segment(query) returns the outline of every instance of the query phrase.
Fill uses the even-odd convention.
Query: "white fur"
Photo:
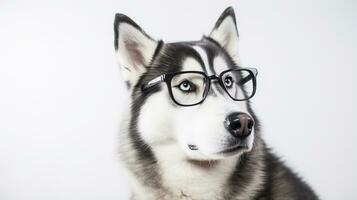
[[[139,117],[138,122],[138,129],[141,134],[141,136],[147,144],[152,145],[161,144],[171,140],[174,138],[173,131],[174,122],[172,113],[176,112],[171,104],[167,90],[166,85],[165,87],[163,83],[163,89],[148,99],[146,103],[142,106]]]
[[[195,59],[191,57],[188,57],[184,59],[182,63],[182,71],[202,71],[202,67],[201,67],[199,62]]]
[[[187,199],[215,199],[221,194],[227,179],[232,172],[237,162],[236,158],[225,159],[216,165],[213,162],[211,168],[205,168],[205,167],[193,164],[187,161],[187,157],[178,144],[174,143],[173,144],[161,145],[154,148],[154,152],[158,160],[160,160],[159,165],[161,169],[161,173],[164,185],[168,188],[172,188],[171,191],[175,197],[179,197],[183,194],[187,195]],[[217,174],[221,174],[218,177]]]

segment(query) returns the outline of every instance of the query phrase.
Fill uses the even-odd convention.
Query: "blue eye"
[[[233,83],[233,78],[229,76],[227,76],[224,80],[224,85],[228,88],[232,87]]]
[[[186,92],[190,91],[192,86],[189,81],[185,80],[186,81],[182,81],[179,85],[179,89],[182,91]]]

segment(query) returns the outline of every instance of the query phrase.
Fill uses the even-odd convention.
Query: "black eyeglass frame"
[[[161,83],[161,82],[165,82],[167,85],[171,99],[178,105],[181,106],[192,106],[200,104],[205,100],[208,95],[211,85],[212,80],[216,80],[229,96],[232,100],[237,101],[246,101],[250,99],[255,95],[256,91],[256,86],[257,84],[256,77],[258,74],[258,70],[255,68],[240,68],[238,69],[229,69],[222,72],[217,76],[215,75],[208,76],[206,73],[199,71],[185,71],[177,72],[173,73],[163,74],[153,79],[147,83],[142,85],[141,89],[144,91],[157,85]],[[176,100],[173,94],[171,85],[171,81],[174,76],[181,74],[185,74],[186,73],[192,73],[201,74],[205,78],[205,82],[206,86],[205,88],[204,95],[201,101],[198,102],[193,104],[182,104],[176,101]],[[253,85],[253,89],[252,94],[244,99],[236,99],[233,97],[231,95],[228,91],[226,87],[225,87],[222,79],[224,74],[225,74],[232,71],[245,71],[249,73],[249,75],[244,78],[245,79],[240,80],[243,84],[251,79],[252,79]]]

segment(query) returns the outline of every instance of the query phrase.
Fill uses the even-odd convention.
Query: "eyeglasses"
[[[193,106],[202,103],[207,96],[210,90],[211,82],[217,82],[233,101],[244,101],[253,97],[256,91],[256,83],[257,69],[253,68],[241,68],[239,69],[231,69],[224,71],[217,76],[215,75],[208,76],[204,72],[196,71],[185,71],[160,75],[142,86],[142,92],[157,85],[162,82],[165,82],[169,91],[170,96],[175,103],[181,106]]]

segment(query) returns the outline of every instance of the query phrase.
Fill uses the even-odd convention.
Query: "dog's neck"
[[[254,161],[254,169],[260,169],[255,174],[249,173],[252,177],[246,178],[250,180],[245,186],[244,192],[236,192],[228,188],[234,188],[231,184],[233,174],[236,178],[236,174],[239,169],[240,161],[240,157],[234,156],[218,161],[197,161],[187,160],[187,158],[177,144],[168,144],[164,145],[156,146],[151,149],[156,158],[156,162],[152,164],[152,168],[148,166],[146,173],[152,173],[151,175],[145,174],[134,174],[132,187],[134,194],[137,199],[229,199],[233,195],[242,199],[250,199],[254,191],[249,191],[249,188],[259,188],[260,182],[254,180],[261,180],[261,169],[260,162]],[[241,168],[242,173],[244,173],[245,168]],[[242,183],[246,181],[242,179]],[[249,171],[254,171],[253,168]],[[247,163],[250,165],[253,163]]]
[[[263,183],[264,169],[263,163],[264,156],[262,153],[265,146],[258,133],[255,137],[253,149],[240,157],[231,157],[217,162],[200,162],[188,160],[181,148],[176,144],[168,143],[165,145],[151,146],[151,148],[143,146],[139,147],[133,142],[136,139],[129,130],[129,122],[125,117],[122,122],[122,131],[120,135],[120,156],[127,171],[131,189],[135,200],[170,199],[234,199],[251,199],[253,194],[260,190]],[[130,115],[127,114],[128,119]]]
[[[160,171],[162,184],[165,190],[171,193],[175,198],[192,199],[217,199],[213,197],[221,195],[229,177],[232,173],[238,161],[238,156],[218,161],[196,161],[188,160],[185,154],[177,144],[168,144],[152,148],[158,163],[158,167]]]

